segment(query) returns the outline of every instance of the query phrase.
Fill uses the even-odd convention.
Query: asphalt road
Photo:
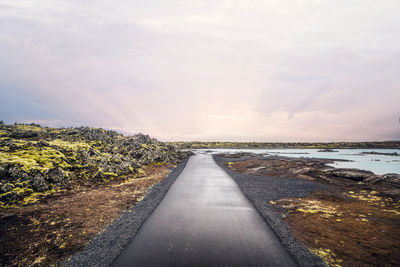
[[[298,266],[291,256],[286,250],[281,243],[256,210],[245,197],[231,177],[215,163],[211,155],[199,154],[191,157],[185,168],[159,205],[144,223],[134,238],[116,259],[112,266]]]

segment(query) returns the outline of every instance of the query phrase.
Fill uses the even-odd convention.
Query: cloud
[[[170,0],[143,2],[119,0],[113,1],[56,1],[44,0],[40,2],[3,0],[0,9],[0,83],[2,95],[0,113],[1,119],[10,122],[40,120],[54,126],[85,125],[99,126],[118,130],[125,133],[145,132],[165,140],[208,140],[217,139],[266,141],[399,139],[399,124],[392,118],[398,116],[400,54],[399,5],[397,0],[318,1],[314,0],[282,1],[188,1]]]

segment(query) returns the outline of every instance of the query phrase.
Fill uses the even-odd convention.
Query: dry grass
[[[275,208],[277,212],[282,212],[282,216],[289,226],[291,231],[295,237],[314,253],[322,257],[329,266],[400,266],[400,203],[396,197],[390,198],[388,192],[398,190],[398,188],[380,184],[365,185],[349,180],[335,177],[331,179],[335,184],[330,186],[331,192],[316,192],[306,198],[292,198],[270,201],[270,205]],[[315,160],[301,160],[297,159],[289,160],[271,159],[265,160],[254,159],[227,163],[228,167],[234,171],[246,174],[275,177],[289,177],[295,179],[303,179],[326,183],[325,180],[319,180],[317,175],[313,175],[314,171],[324,167],[324,162]],[[307,175],[299,175],[303,169]]]
[[[399,266],[400,262],[400,205],[389,198],[384,198],[375,191],[362,190],[357,192],[352,191],[329,193],[317,193],[307,198],[281,199],[270,204],[289,210],[289,216],[285,219],[295,237],[304,244],[312,251],[323,258],[331,266]],[[351,196],[348,198],[342,196]]]

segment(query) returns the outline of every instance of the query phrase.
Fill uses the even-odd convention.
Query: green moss
[[[2,146],[1,148],[0,146],[0,151],[1,151],[5,152],[10,151],[10,147],[6,146]]]
[[[0,194],[0,199],[3,199],[7,197],[12,195],[13,194],[12,191],[11,191],[4,193]]]
[[[13,184],[16,186],[21,187],[25,187],[29,186],[29,182],[28,181],[24,181],[22,182],[17,182]]]
[[[33,191],[33,190],[29,188],[25,187],[15,187],[12,191],[12,192],[17,194],[19,196],[23,196],[28,195],[34,192]]]
[[[17,139],[12,139],[12,145],[18,149],[26,149],[30,148],[36,144],[37,144],[37,141],[29,141]]]
[[[60,166],[62,168],[68,168],[72,166],[67,162],[64,154],[54,149],[49,147],[45,147],[41,149],[34,147],[29,147],[29,148],[12,152],[4,153],[6,152],[0,152],[0,163],[6,164],[19,165],[23,171],[29,173],[35,170],[39,171],[43,173],[47,170],[56,166]]]
[[[34,203],[38,201],[44,197],[55,194],[55,193],[59,192],[59,190],[55,188],[50,189],[52,190],[48,190],[44,192],[35,192],[24,198],[22,201],[18,202],[18,204],[26,205]]]
[[[45,132],[45,128],[40,127],[36,126],[20,124],[14,126],[16,130],[22,131],[26,131],[41,132]]]
[[[30,158],[24,157],[20,157],[20,156],[8,153],[0,152],[0,163],[13,164],[17,164],[21,166],[21,170],[22,169],[27,172],[28,172],[33,169],[39,168],[39,166],[36,161]]]
[[[145,176],[146,172],[142,169],[135,169],[143,164],[162,165],[159,154],[169,153],[164,144],[154,141],[146,141],[138,147],[133,139],[111,131],[100,129],[85,127],[60,129],[41,127],[35,124],[29,125],[18,124],[14,125],[0,125],[0,165],[7,165],[11,167],[6,177],[11,186],[7,187],[10,191],[0,196],[1,206],[23,205],[34,203],[52,192],[35,192],[36,189],[64,187],[61,185],[48,184],[51,177],[47,177],[47,172],[54,167],[60,167],[68,177],[68,185],[73,186],[78,186],[110,180],[130,174],[132,178]],[[40,173],[44,180],[39,179],[37,183],[44,183],[44,187],[37,186],[33,187],[33,182]],[[119,170],[118,166],[126,162],[131,162],[131,166],[124,166]],[[90,150],[95,153],[83,153]],[[113,170],[106,172],[103,170]],[[154,159],[158,160],[151,163]]]
[[[166,163],[155,161],[153,162],[148,165],[152,166],[156,165],[154,166],[160,166],[165,164]]]
[[[114,177],[118,176],[118,174],[111,172],[104,172],[103,175],[110,176],[114,176]]]
[[[146,172],[141,168],[139,168],[135,171],[137,171],[137,177],[142,177],[146,175]]]
[[[41,196],[41,193],[34,193],[30,195],[31,196],[26,197],[23,199],[21,204],[24,205],[26,205],[34,203],[40,200],[39,196]]]
[[[101,141],[92,141],[90,142],[89,143],[89,144],[92,148],[96,150],[96,152],[100,152],[99,150],[103,149],[105,147],[105,143],[104,145]]]
[[[0,207],[3,208],[9,209],[10,208],[17,208],[19,207],[15,204],[11,204],[0,202]]]
[[[341,267],[343,262],[344,261],[338,258],[337,257],[335,253],[334,253],[329,249],[319,248],[311,249],[311,251],[315,254],[319,256],[323,259],[327,266],[337,267]]]
[[[49,142],[48,143],[52,146],[59,147],[66,150],[71,150],[75,151],[81,149],[87,150],[91,147],[90,146],[88,143],[80,142],[70,142],[59,139],[56,139]]]
[[[31,188],[25,187],[15,187],[13,190],[2,194],[0,194],[0,199],[5,200],[7,200],[7,203],[4,202],[0,203],[0,206],[4,208],[10,208],[17,207],[18,204],[26,205],[27,204],[32,203],[37,201],[36,196],[35,194],[43,194],[45,193],[34,193],[34,192]]]

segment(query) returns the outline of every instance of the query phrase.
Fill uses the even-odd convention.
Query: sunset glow
[[[0,6],[0,119],[7,123],[20,122],[37,122],[43,125],[62,127],[86,125],[111,129],[128,134],[143,132],[164,141],[215,140],[248,141],[345,141],[400,140],[400,15],[400,0],[331,1],[327,0],[259,1],[121,1],[24,1],[2,0]]]

